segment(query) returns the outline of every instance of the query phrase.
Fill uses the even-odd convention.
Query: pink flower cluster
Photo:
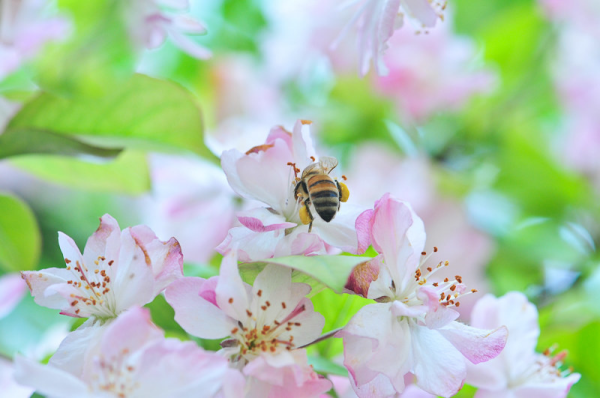
[[[432,276],[449,265],[447,261],[427,262],[438,250],[425,251],[425,225],[409,204],[386,194],[376,201],[373,209],[353,209],[343,202],[329,224],[317,216],[311,233],[303,220],[297,195],[298,170],[314,170],[320,164],[312,144],[308,121],[297,121],[292,134],[281,127],[273,128],[265,143],[242,153],[232,149],[223,154],[222,165],[231,187],[258,207],[238,214],[239,226],[232,227],[219,249],[224,253],[219,275],[207,279],[183,276],[183,253],[176,238],[161,242],[147,226],[136,226],[121,230],[116,220],[106,214],[81,253],[71,237],[58,233],[66,267],[21,273],[37,304],[60,310],[63,315],[88,319],[65,338],[47,366],[18,355],[14,361],[16,381],[50,397],[318,397],[334,388],[339,396],[386,397],[453,396],[467,382],[481,388],[477,396],[548,391],[562,398],[580,375],[559,371],[564,353],[541,355],[533,351],[539,330],[535,308],[517,293],[498,299],[487,296],[474,308],[471,327],[458,321],[460,301],[476,291],[468,289],[461,275],[441,280]],[[371,245],[379,255],[358,265],[348,277],[347,291],[373,301],[359,310],[342,330],[322,334],[326,319],[315,310],[309,297],[311,286],[292,281],[292,269],[271,263],[263,266],[251,285],[243,281],[237,261],[247,262],[279,256],[309,256],[364,252]],[[219,352],[206,351],[193,342],[166,338],[143,307],[162,292],[175,311],[175,321],[190,335],[205,339],[220,339]],[[306,347],[326,337],[342,338],[349,379],[319,374],[312,368]],[[517,374],[503,365],[517,356],[525,358]]]

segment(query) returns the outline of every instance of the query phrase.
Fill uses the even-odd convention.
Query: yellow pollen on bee
[[[343,202],[347,202],[347,201],[349,198],[349,190],[345,183],[341,182],[339,182],[339,184],[341,192],[341,196],[340,201]]]
[[[300,208],[299,212],[299,216],[301,221],[304,225],[307,225],[311,223],[312,221],[312,219],[309,214],[308,208],[304,205]]]

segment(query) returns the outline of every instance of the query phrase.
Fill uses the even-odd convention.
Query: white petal
[[[175,309],[175,319],[189,334],[203,338],[210,339],[222,338],[230,335],[230,332],[236,325],[219,307],[201,297],[199,293],[202,287],[207,281],[201,278],[191,277],[185,277],[173,282],[166,290],[165,295],[167,302]]]
[[[70,398],[75,396],[83,398],[90,397],[87,385],[72,375],[66,372],[48,365],[43,365],[18,355],[15,358],[15,380],[21,384],[35,388],[36,391],[54,398]]]
[[[216,300],[219,307],[231,318],[235,320],[245,321],[248,317],[246,311],[250,308],[247,294],[245,284],[240,277],[237,262],[237,258],[234,251],[224,256],[221,265],[219,279],[215,290],[216,294]]]

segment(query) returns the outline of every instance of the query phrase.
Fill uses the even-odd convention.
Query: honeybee
[[[298,178],[294,190],[295,199],[303,204],[298,212],[302,223],[309,226],[308,232],[311,232],[314,219],[309,207],[312,202],[317,213],[323,221],[329,222],[333,219],[340,208],[340,203],[348,201],[349,191],[346,185],[329,176],[329,174],[338,164],[338,160],[332,157],[323,157],[317,162],[312,163],[303,170],[300,178]]]

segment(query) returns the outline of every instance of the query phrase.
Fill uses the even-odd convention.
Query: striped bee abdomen
[[[339,207],[339,191],[333,179],[327,175],[320,174],[310,178],[307,183],[308,193],[317,213],[324,221],[329,222],[333,219]]]

